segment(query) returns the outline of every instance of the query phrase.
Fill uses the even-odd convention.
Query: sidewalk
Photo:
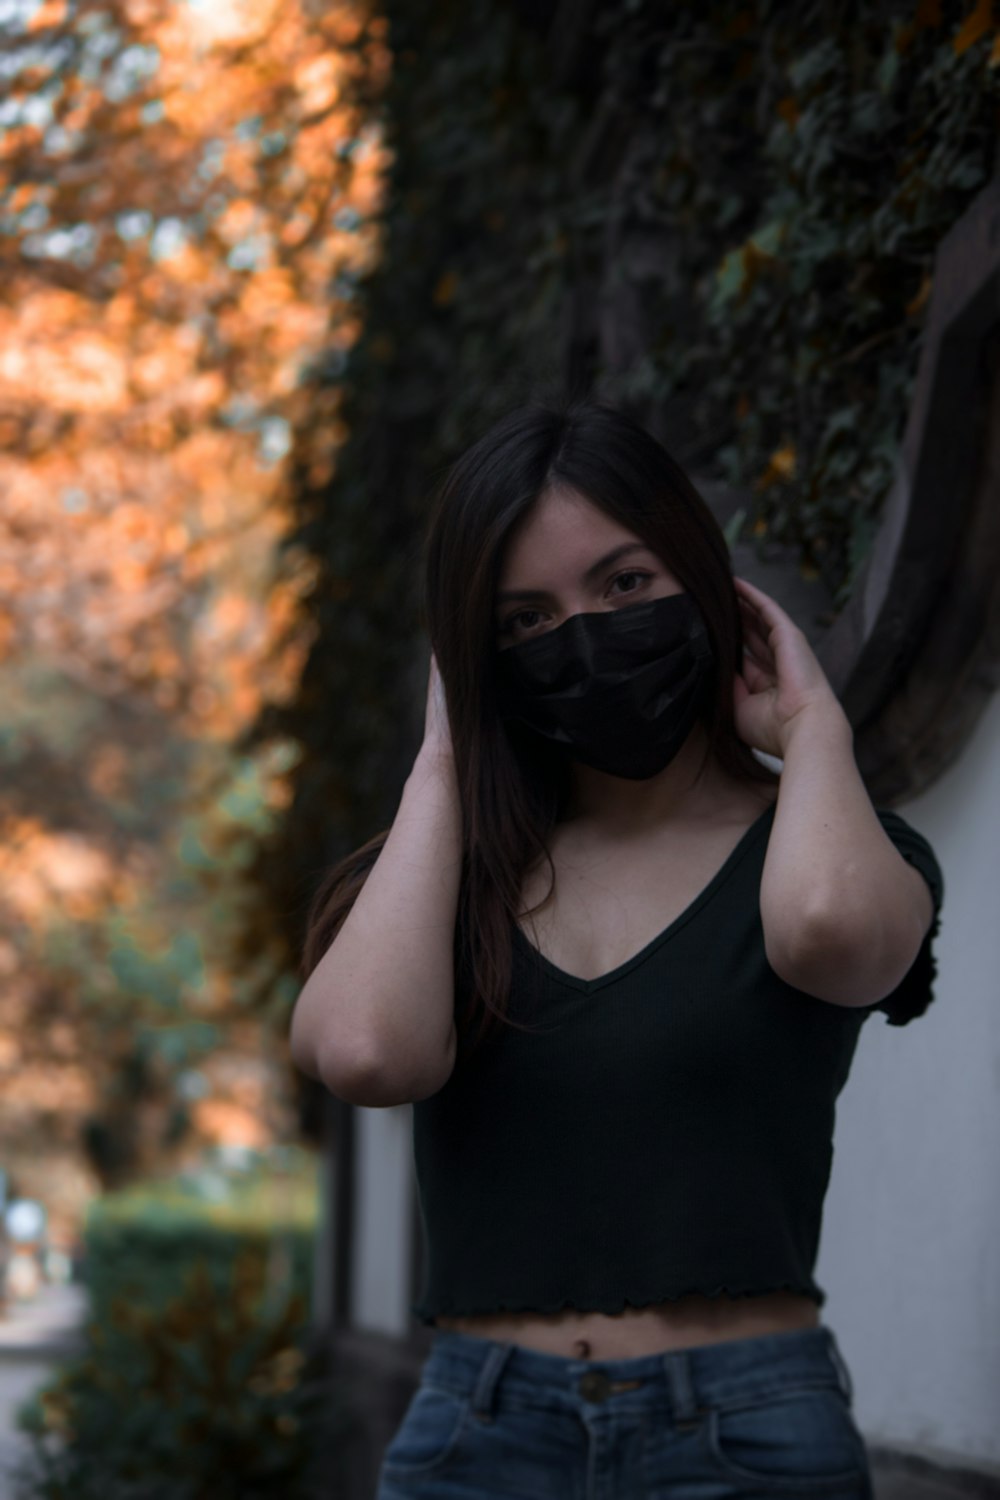
[[[86,1294],[82,1287],[72,1284],[47,1286],[31,1301],[11,1304],[5,1317],[0,1320],[0,1500],[14,1500],[14,1490],[9,1480],[10,1471],[30,1450],[30,1443],[15,1427],[14,1419],[17,1409],[30,1394],[46,1381],[63,1360],[72,1356],[82,1345],[79,1331],[86,1309]]]

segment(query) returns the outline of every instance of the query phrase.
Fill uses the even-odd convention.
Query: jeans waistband
[[[653,1405],[666,1406],[679,1422],[696,1421],[702,1409],[744,1397],[759,1396],[791,1386],[836,1385],[850,1403],[854,1397],[851,1377],[832,1330],[825,1325],[730,1340],[624,1359],[575,1359],[539,1351],[507,1341],[489,1339],[449,1329],[436,1330],[421,1379],[472,1398],[472,1410],[488,1417],[498,1395],[526,1400],[564,1399],[575,1405],[593,1402],[624,1407]]]

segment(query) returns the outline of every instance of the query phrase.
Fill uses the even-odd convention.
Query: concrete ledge
[[[865,1440],[871,1460],[877,1500],[1000,1500],[1000,1468],[984,1463],[972,1468],[963,1456],[928,1447],[892,1448]]]

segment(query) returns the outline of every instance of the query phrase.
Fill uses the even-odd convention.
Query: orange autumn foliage
[[[80,1133],[88,1117],[118,1118],[106,1101],[149,1006],[123,997],[106,960],[108,923],[123,923],[131,943],[155,956],[178,934],[198,933],[204,902],[178,878],[179,819],[202,819],[210,862],[240,841],[212,800],[234,775],[232,746],[267,704],[293,693],[310,640],[299,603],[315,582],[314,568],[295,554],[276,560],[290,517],[285,475],[292,453],[331,473],[346,430],[326,392],[322,430],[299,431],[314,359],[358,337],[353,288],[379,255],[378,219],[389,156],[371,112],[390,66],[384,26],[370,0],[212,0],[211,6],[179,7],[167,0],[45,0],[9,38],[0,152],[0,714],[6,772],[0,815],[7,841],[0,859],[0,1075],[0,1156],[17,1177],[46,1149],[74,1156],[73,1182],[85,1184]],[[225,1022],[240,984],[239,956],[217,942],[201,989],[183,1003]],[[201,1117],[211,1138],[238,1113],[236,1099],[202,1100]],[[234,1018],[223,1044],[257,1056],[259,1026]],[[288,798],[279,767],[264,788],[263,803],[277,811]],[[288,1098],[288,1082],[274,1053],[274,1099]],[[65,930],[79,935],[80,954],[47,934]],[[142,1167],[162,1134],[142,1132]]]

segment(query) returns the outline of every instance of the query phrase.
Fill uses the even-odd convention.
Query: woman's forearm
[[[789,730],[785,743],[778,798],[761,880],[760,903],[769,956],[787,966],[841,953],[849,964],[852,953],[869,951],[876,966],[878,952],[884,948],[888,965],[903,933],[917,939],[913,874],[882,827],[855,761],[851,725],[838,703],[804,708]],[[930,919],[930,896],[927,892],[926,907]]]
[[[460,804],[454,767],[448,755],[424,748],[416,758],[385,844],[333,942],[310,976],[297,1001],[292,1021],[292,1055],[302,1070],[320,1078],[337,1095],[355,1104],[386,1105],[426,1096],[443,1083],[455,1057],[453,945],[462,857]]]

